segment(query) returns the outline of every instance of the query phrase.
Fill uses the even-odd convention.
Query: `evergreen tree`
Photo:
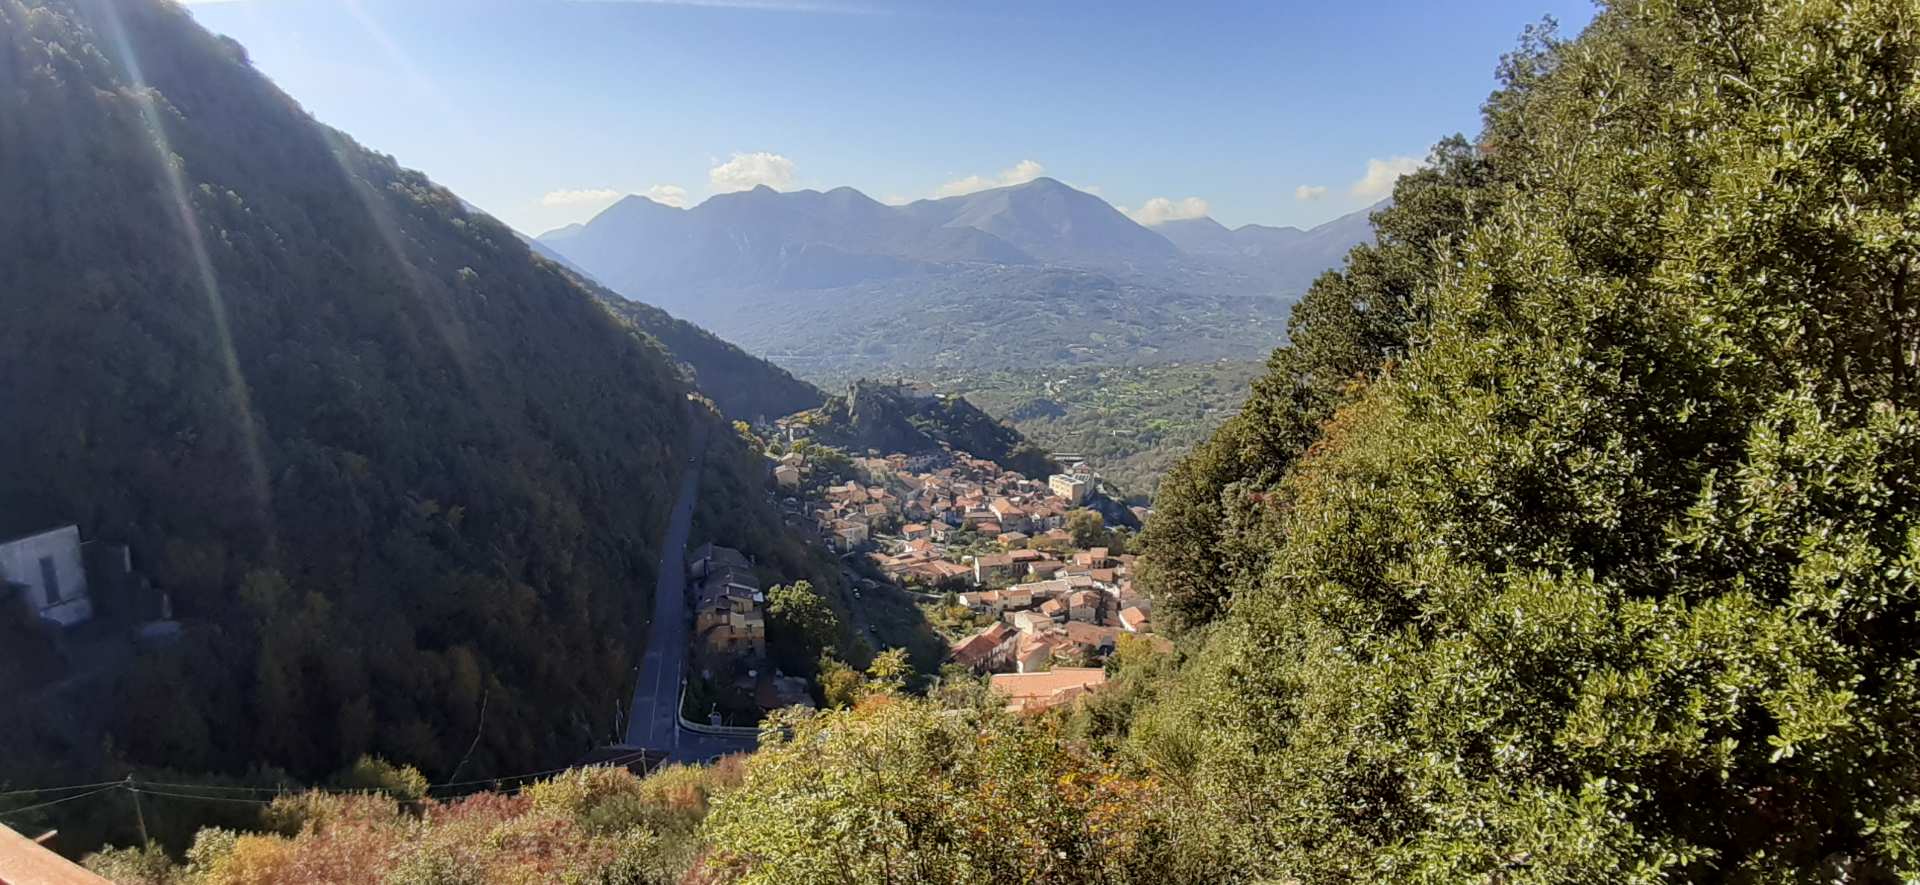
[[[1175,699],[1135,725],[1136,746],[1193,787],[1192,842],[1220,859],[1222,876],[1310,881],[1895,881],[1919,876],[1920,754],[1910,736],[1920,716],[1920,597],[1916,306],[1907,289],[1920,243],[1914,110],[1920,106],[1920,11],[1908,3],[1629,0],[1611,5],[1573,42],[1536,32],[1503,66],[1507,87],[1491,100],[1478,156],[1493,167],[1461,233],[1436,239],[1413,291],[1405,341],[1312,425],[1308,409],[1254,405],[1184,470],[1186,521],[1150,530],[1160,590],[1187,621],[1216,621]],[[1316,392],[1297,372],[1276,371],[1264,391]]]

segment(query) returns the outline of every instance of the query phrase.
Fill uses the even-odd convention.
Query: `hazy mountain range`
[[[1278,342],[1288,304],[1320,273],[1338,265],[1348,248],[1371,237],[1368,208],[1308,230],[1250,225],[1231,231],[1208,217],[1145,227],[1094,195],[1045,177],[1022,184],[898,206],[881,203],[852,188],[780,192],[764,187],[716,196],[688,209],[629,195],[587,222],[543,233],[536,246],[623,294],[677,312],[756,352],[772,354],[804,373],[827,376],[909,366],[996,367],[1030,362],[1036,353],[1067,362],[1123,362],[1167,358],[1260,357]],[[961,324],[941,327],[937,344],[914,334],[928,318],[957,314]],[[1020,314],[1019,347],[1010,352],[996,319]]]
[[[1386,200],[1309,229],[1248,224],[1231,230],[1209,217],[1168,221],[1153,229],[1194,260],[1217,264],[1269,285],[1279,294],[1302,293],[1320,273],[1338,266],[1353,246],[1373,239],[1370,214],[1386,205]]]

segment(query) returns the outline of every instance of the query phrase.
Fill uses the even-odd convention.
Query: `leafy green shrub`
[[[90,871],[119,885],[174,885],[183,881],[184,876],[160,845],[150,842],[140,847],[108,848],[90,855],[84,859],[83,866]]]
[[[581,818],[600,806],[625,799],[642,800],[641,780],[623,768],[603,766],[572,769],[526,788],[535,810],[577,819]]]
[[[429,785],[423,774],[411,766],[397,766],[377,756],[362,756],[338,778],[339,786],[349,790],[375,792],[400,800],[415,800],[425,796]]]
[[[995,710],[969,712],[887,694],[872,694],[851,711],[784,711],[775,715],[792,733],[769,732],[759,752],[746,759],[742,785],[717,797],[704,833],[713,851],[709,864],[745,883],[833,881],[864,882],[1162,882],[1169,877],[1163,798],[1155,782],[1104,766],[1040,727]]]
[[[1920,105],[1920,18],[1898,3],[1622,0],[1571,42],[1537,31],[1505,62],[1476,156],[1492,167],[1450,231],[1403,255],[1414,290],[1371,289],[1325,316],[1352,324],[1351,305],[1402,304],[1385,347],[1342,333],[1362,384],[1334,392],[1282,354],[1247,410],[1169,482],[1180,498],[1148,532],[1156,588],[1173,616],[1213,627],[1175,689],[1134,728],[1133,746],[1154,770],[1177,774],[1197,798],[1179,838],[1215,857],[1219,878],[1325,881],[1902,881],[1920,876],[1920,746],[1910,739],[1920,715],[1920,415],[1919,322],[1908,280],[1920,260],[1920,168],[1911,159],[1913,110]],[[1359,263],[1330,289],[1363,284]]]

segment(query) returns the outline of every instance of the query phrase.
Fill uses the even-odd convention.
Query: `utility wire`
[[[467,750],[455,768],[450,774],[450,778],[457,776],[465,766],[478,745],[484,733],[485,716],[490,692],[490,684],[484,691],[474,737]]]
[[[145,795],[178,799],[185,799],[241,803],[257,805],[271,805],[273,800],[254,799],[241,797],[198,795],[146,789],[140,785],[127,788],[133,793]]]
[[[44,793],[53,793],[110,786],[122,784],[124,780],[117,780],[107,782],[53,787],[0,791],[0,798],[18,795]]]
[[[138,784],[128,789],[138,794],[175,799],[212,801],[266,806],[274,804],[275,800],[243,797],[207,795],[172,791],[147,789],[145,784]],[[331,792],[315,790],[306,792],[324,792],[328,795],[354,796],[359,795],[375,796],[380,795],[377,791],[351,792]],[[388,797],[394,802],[404,804],[412,804],[430,801],[426,799],[403,799],[395,797]]]
[[[136,783],[141,786],[201,790],[230,791],[264,793],[288,793],[301,792],[319,788],[294,787],[277,787],[179,783],[174,783],[137,780]]]
[[[275,800],[230,796],[217,796],[148,789],[142,784],[126,788],[137,794],[183,800],[200,800],[265,806],[274,804]],[[389,801],[405,805],[415,805],[461,798],[465,796],[425,797],[414,799],[386,797]],[[327,792],[327,795],[354,796],[382,796],[377,791]],[[504,795],[515,795],[525,789],[525,784],[498,792]]]
[[[113,784],[88,792],[23,807],[0,811],[0,817],[8,816],[51,806],[74,800],[86,798],[118,789],[125,789],[125,782],[114,782]]]

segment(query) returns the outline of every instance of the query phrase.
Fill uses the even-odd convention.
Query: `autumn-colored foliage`
[[[711,767],[666,766],[641,779],[622,768],[577,768],[514,793],[489,791],[451,800],[404,801],[379,793],[308,792],[277,799],[264,815],[269,831],[243,834],[223,829],[202,830],[182,864],[169,863],[154,850],[112,849],[88,859],[89,866],[117,881],[169,885],[251,885],[255,883],[438,882],[509,883],[549,882],[676,883],[695,865],[699,852],[697,833],[712,793],[739,781],[740,764],[726,761]]]

